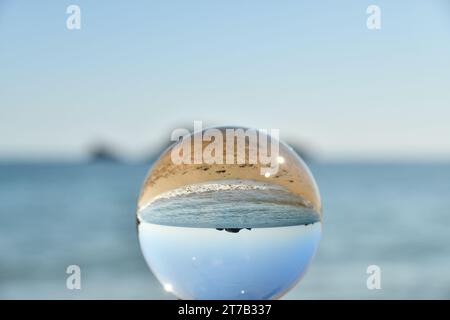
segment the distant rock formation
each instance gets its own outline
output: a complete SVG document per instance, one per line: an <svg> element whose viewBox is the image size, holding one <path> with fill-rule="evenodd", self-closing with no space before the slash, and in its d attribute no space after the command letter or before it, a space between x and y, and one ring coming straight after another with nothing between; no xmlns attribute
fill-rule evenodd
<svg viewBox="0 0 450 320"><path fill-rule="evenodd" d="M101 144L91 148L89 155L89 158L90 162L100 162L117 163L121 162L121 161L114 151L109 147L103 144Z"/></svg>
<svg viewBox="0 0 450 320"><path fill-rule="evenodd" d="M164 151L174 143L173 141L169 141L168 143L159 145L157 148L153 148L152 150L154 150L147 155L146 155L142 162L148 164L153 164L160 156Z"/></svg>
<svg viewBox="0 0 450 320"><path fill-rule="evenodd" d="M288 141L285 142L301 157L303 161L307 163L311 163L314 162L314 157L311 151L303 145L299 145L298 143L292 143Z"/></svg>

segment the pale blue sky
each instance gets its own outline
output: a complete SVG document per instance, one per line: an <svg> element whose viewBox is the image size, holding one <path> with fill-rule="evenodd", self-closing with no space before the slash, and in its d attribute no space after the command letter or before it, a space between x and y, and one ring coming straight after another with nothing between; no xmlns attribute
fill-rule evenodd
<svg viewBox="0 0 450 320"><path fill-rule="evenodd" d="M208 125L242 125L260 128L280 128L282 138L307 143L324 159L347 157L377 159L450 159L450 4L447 0L421 1L349 1L115 1L16 1L0 0L0 157L81 157L94 141L109 141L128 154L138 155L168 141L171 128L201 119ZM372 32L366 28L366 9L369 4L378 4L382 11L382 30ZM82 30L70 31L66 29L66 6L78 3L82 14Z"/></svg>

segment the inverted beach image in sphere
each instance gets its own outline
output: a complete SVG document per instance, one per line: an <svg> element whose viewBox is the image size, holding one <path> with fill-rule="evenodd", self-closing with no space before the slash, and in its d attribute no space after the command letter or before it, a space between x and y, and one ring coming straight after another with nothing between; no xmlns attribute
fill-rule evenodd
<svg viewBox="0 0 450 320"><path fill-rule="evenodd" d="M168 148L153 165L144 182L138 202L137 218L139 239L142 252L150 268L165 290L182 299L273 299L280 298L296 285L305 273L315 254L320 241L322 229L322 206L317 185L309 169L291 147L279 141L278 137L272 133L240 127L216 127L185 135Z"/></svg>
<svg viewBox="0 0 450 320"><path fill-rule="evenodd" d="M175 143L165 151L151 169L146 179L140 196L138 205L139 209L145 206L155 197L165 192L184 186L199 183L218 180L230 180L234 179L259 181L276 184L284 187L291 192L300 196L309 202L317 212L321 212L321 203L318 189L314 179L306 165L291 147L280 141L276 141L279 145L279 153L277 159L279 166L279 172L268 177L261 174L261 163L252 164L247 161L243 164L237 164L238 140L233 139L234 151L233 158L235 164L194 164L194 133L189 137L191 142L191 164L174 164L171 158L172 150L181 144L181 142ZM246 128L230 127L215 128L223 134L224 163L225 158L227 139L226 130L249 130ZM246 156L251 149L258 148L260 144L252 145L247 141L245 145ZM202 151L208 146L209 141L202 141Z"/></svg>

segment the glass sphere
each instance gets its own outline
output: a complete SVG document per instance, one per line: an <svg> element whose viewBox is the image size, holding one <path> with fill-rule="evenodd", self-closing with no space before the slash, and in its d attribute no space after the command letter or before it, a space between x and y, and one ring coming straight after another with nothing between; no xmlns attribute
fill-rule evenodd
<svg viewBox="0 0 450 320"><path fill-rule="evenodd" d="M314 178L305 164L292 148L281 142L273 133L238 127L217 127L185 135L166 150L154 164L143 185L138 203L137 219L140 245L144 256L149 266L166 291L171 292L181 299L272 299L279 298L290 290L304 274L316 251L321 237L322 219L320 196Z"/></svg>

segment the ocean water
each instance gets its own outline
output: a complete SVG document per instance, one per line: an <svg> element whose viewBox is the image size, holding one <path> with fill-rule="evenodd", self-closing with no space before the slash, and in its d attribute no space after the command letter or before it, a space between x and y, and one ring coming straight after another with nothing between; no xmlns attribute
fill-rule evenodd
<svg viewBox="0 0 450 320"><path fill-rule="evenodd" d="M307 205L307 201L282 187L274 184L243 180L224 180L186 186L162 194L137 213L140 244L145 259L157 278L166 290L183 299L270 299L279 298L295 285L304 274L314 255L319 244L321 233L320 215Z"/></svg>
<svg viewBox="0 0 450 320"><path fill-rule="evenodd" d="M275 184L244 180L224 180L186 186L161 194L147 206L138 212L138 219L149 223L172 226L203 228L265 228L300 225L310 224L320 221L320 214L315 211L307 200L288 191L284 188Z"/></svg>
<svg viewBox="0 0 450 320"><path fill-rule="evenodd" d="M149 270L141 251L136 226L136 204L139 190L150 165L88 164L50 164L0 164L0 298L94 299L98 298L175 299L174 295L165 291ZM351 299L450 298L450 165L328 164L310 164L320 189L323 203L322 239L312 264L301 282L283 298L287 299L327 299L334 298ZM81 290L67 290L66 285L66 267L73 264L81 267ZM381 268L381 290L367 290L367 267L374 264Z"/></svg>

